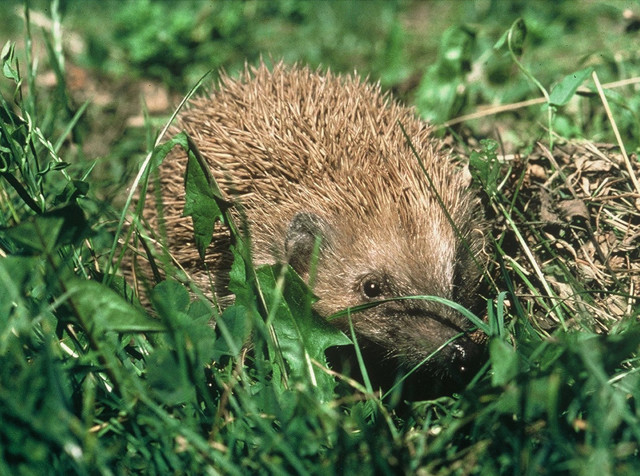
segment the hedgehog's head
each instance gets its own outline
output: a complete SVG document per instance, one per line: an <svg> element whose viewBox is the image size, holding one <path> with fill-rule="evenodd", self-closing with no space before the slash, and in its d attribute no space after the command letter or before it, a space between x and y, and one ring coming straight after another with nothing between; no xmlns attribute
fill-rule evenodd
<svg viewBox="0 0 640 476"><path fill-rule="evenodd" d="M412 229L393 217L398 215L391 208L388 213L375 213L368 217L324 216L309 212L299 212L291 219L285 239L285 248L290 265L304 278L314 272L314 292L320 298L315 308L324 318L344 309L380 301L386 301L350 315L361 347L371 356L368 363L374 367L385 361L386 373L392 362L407 369L422 363L420 384L428 387L417 393L424 395L438 394L444 384L465 382L476 372L484 349L467 336L472 326L465 317L444 303L423 299L392 299L410 296L435 296L456 302L468 308L475 308L478 300L476 290L483 264L478 262L477 253L481 246L482 234L472 228L474 221L466 207L451 216L457 223L457 233L444 213L431 213L428 220L420 220L425 225ZM343 317L333 323L344 330L349 328L348 319ZM314 261L314 250L318 250L315 269L309 269Z"/></svg>

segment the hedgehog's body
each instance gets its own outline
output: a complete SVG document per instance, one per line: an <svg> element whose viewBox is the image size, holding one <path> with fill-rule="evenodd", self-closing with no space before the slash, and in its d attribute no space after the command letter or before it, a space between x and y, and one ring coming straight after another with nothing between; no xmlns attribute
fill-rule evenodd
<svg viewBox="0 0 640 476"><path fill-rule="evenodd" d="M197 99L181 114L178 129L188 131L210 166L212 174L229 199L241 202L250 226L255 264L287 261L305 279L317 235L322 238L313 293L320 297L315 309L323 316L372 300L408 295L437 295L471 307L477 300L475 293L481 271L471 256L480 254L483 241L478 208L462 178L424 122L380 92L378 87L362 83L357 77L343 77L276 65L271 72L263 65L237 80L223 79L220 89L209 97ZM449 308L430 301L406 300L386 303L352 315L360 344L378 354L377 359L397 358L409 365L419 363L437 348L470 326L463 317ZM183 218L185 154L175 154L166 159L160 170L170 251L205 291L210 288L210 279L199 261L189 218ZM451 375L465 369L478 354L474 344L464 337L444 349L425 366L428 375ZM399 124L405 129L443 203L439 203ZM222 269L219 251L208 254L209 269ZM146 206L151 216L153 205Z"/></svg>

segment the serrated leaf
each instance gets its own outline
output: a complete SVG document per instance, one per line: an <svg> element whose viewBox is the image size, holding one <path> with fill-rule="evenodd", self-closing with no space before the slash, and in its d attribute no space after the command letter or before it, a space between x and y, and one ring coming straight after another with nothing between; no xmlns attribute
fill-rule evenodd
<svg viewBox="0 0 640 476"><path fill-rule="evenodd" d="M83 325L90 331L100 333L109 331L120 332L138 332L161 331L165 330L164 324L158 320L150 319L123 298L107 286L95 281L85 280L72 280L68 285L72 303L79 314Z"/></svg>
<svg viewBox="0 0 640 476"><path fill-rule="evenodd" d="M582 83L591 75L593 68L589 67L568 75L563 78L551 91L549 99L549 103L554 106L562 106L568 103Z"/></svg>
<svg viewBox="0 0 640 476"><path fill-rule="evenodd" d="M257 276L268 310L273 317L272 324L278 340L279 349L289 368L291 376L299 378L310 378L312 383L322 394L324 400L331 398L336 381L311 363L312 358L326 366L327 362L325 352L329 347L352 344L350 340L340 331L329 324L311 309L310 305L314 297L299 276L288 266L284 271L284 287L280 296L277 287L277 282L282 269L279 265L263 266L257 269Z"/></svg>
<svg viewBox="0 0 640 476"><path fill-rule="evenodd" d="M207 165L200 155L195 146L189 140L187 146L188 160L185 175L185 195L184 216L191 216L193 224L196 246L201 258L204 259L206 249L212 241L213 232L216 221L227 223L226 210L231 206L223 197L219 188L212 177Z"/></svg>
<svg viewBox="0 0 640 476"><path fill-rule="evenodd" d="M212 240L215 222L223 219L222 212L218 206L203 172L196 160L190 155L188 162L185 180L185 187L186 191L184 211L184 216L192 216L196 247L201 258L204 259L205 251Z"/></svg>

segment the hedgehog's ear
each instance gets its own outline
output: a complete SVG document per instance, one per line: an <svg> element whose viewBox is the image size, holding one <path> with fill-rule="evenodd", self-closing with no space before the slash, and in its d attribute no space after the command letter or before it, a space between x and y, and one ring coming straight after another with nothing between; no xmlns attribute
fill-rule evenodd
<svg viewBox="0 0 640 476"><path fill-rule="evenodd" d="M293 217L289 225L285 238L285 251L288 262L298 274L305 278L309 272L315 249L322 250L327 244L327 237L329 229L328 223L321 217L315 213L305 212L298 212ZM320 240L320 244L319 248L316 247L316 240Z"/></svg>

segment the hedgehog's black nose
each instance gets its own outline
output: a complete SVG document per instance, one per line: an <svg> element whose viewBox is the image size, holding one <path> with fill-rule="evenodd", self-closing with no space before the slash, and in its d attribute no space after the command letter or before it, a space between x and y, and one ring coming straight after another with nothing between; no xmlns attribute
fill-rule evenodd
<svg viewBox="0 0 640 476"><path fill-rule="evenodd" d="M473 377L483 364L485 360L485 350L483 346L477 344L467 337L461 337L450 344L452 369L455 372L457 372L461 380L468 380Z"/></svg>

